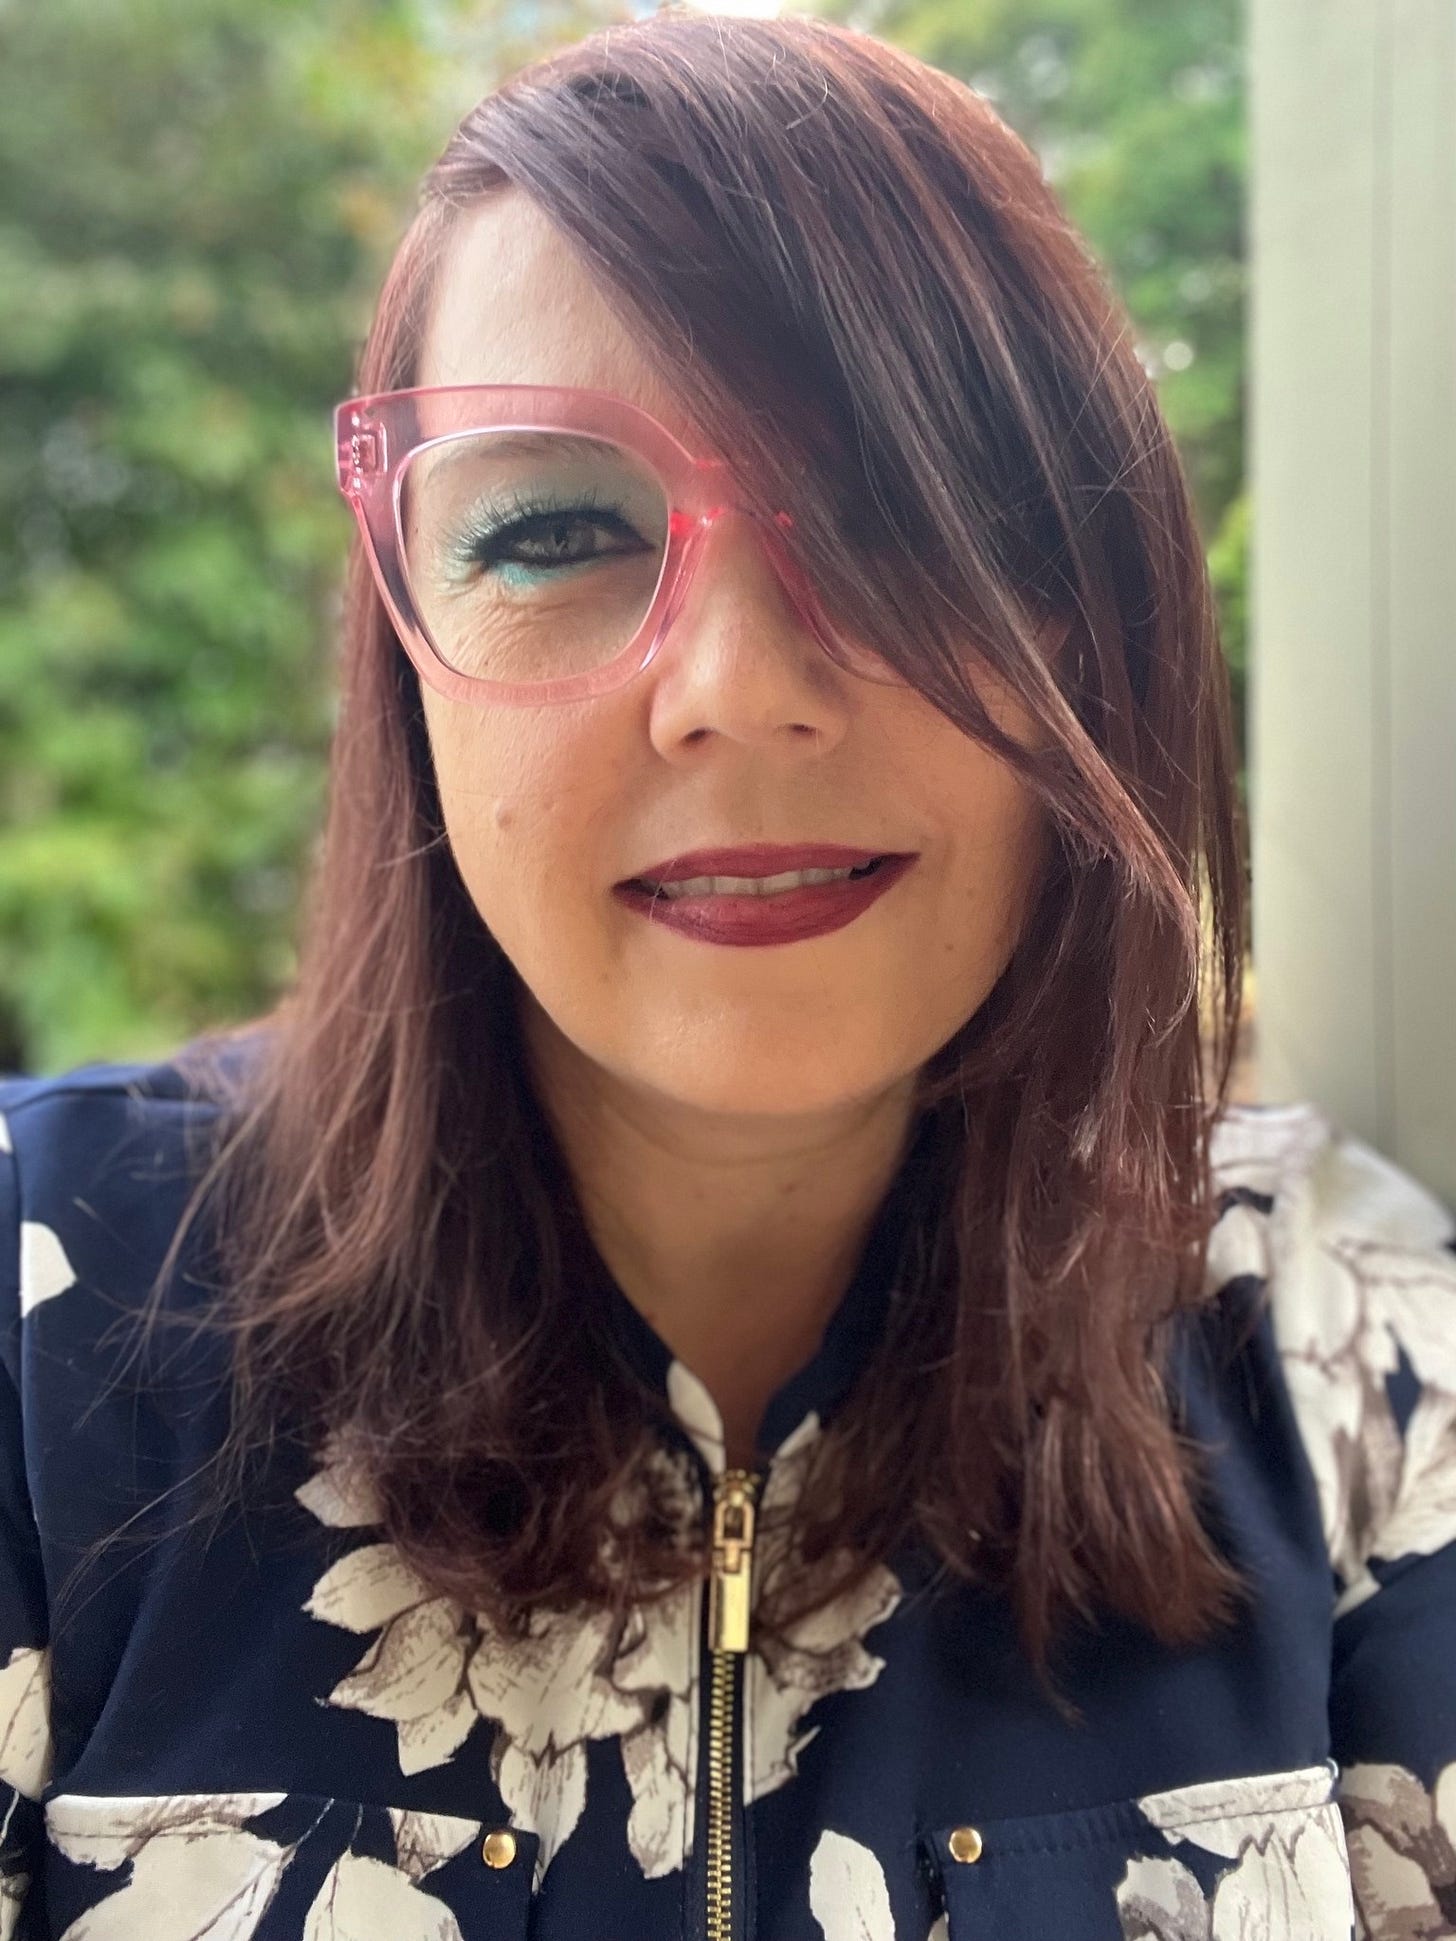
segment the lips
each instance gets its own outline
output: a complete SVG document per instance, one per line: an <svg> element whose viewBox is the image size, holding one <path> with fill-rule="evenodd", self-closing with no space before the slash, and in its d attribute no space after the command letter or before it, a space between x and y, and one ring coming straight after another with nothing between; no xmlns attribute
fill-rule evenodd
<svg viewBox="0 0 1456 1941"><path fill-rule="evenodd" d="M630 885L652 887L702 877L765 877L798 870L855 868L897 853L829 844L772 845L760 844L735 847L709 848L687 852L648 867L625 882Z"/></svg>
<svg viewBox="0 0 1456 1941"><path fill-rule="evenodd" d="M652 866L650 872L618 884L614 893L622 905L655 925L704 944L739 946L790 945L846 927L879 901L915 865L918 855L827 845L753 846L692 851ZM814 871L839 872L834 878L762 891L725 887L724 879L763 879ZM673 884L694 884L675 898L666 893Z"/></svg>

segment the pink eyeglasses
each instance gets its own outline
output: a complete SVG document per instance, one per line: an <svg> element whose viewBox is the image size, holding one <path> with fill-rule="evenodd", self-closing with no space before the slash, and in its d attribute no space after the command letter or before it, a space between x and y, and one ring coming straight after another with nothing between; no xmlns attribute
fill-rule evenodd
<svg viewBox="0 0 1456 1941"><path fill-rule="evenodd" d="M334 411L339 486L355 513L381 598L420 677L444 695L476 704L547 705L600 695L627 683L655 657L682 605L713 522L733 510L757 519L767 553L801 618L835 664L864 679L897 682L887 664L830 626L812 589L778 536L793 520L781 510L771 522L733 499L727 464L690 453L653 415L625 400L595 390L510 385L429 386L348 399Z"/></svg>

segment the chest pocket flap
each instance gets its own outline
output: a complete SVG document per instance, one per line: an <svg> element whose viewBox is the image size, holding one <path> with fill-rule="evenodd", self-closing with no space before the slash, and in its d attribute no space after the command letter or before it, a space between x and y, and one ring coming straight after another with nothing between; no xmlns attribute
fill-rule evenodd
<svg viewBox="0 0 1456 1941"><path fill-rule="evenodd" d="M1037 1815L975 1821L934 1830L926 1842L942 1896L947 1941L1200 1941L1235 1941L1255 1934L1263 1941L1348 1941L1354 1922L1349 1866L1331 1763L1294 1771L1205 1782L1108 1805Z"/></svg>
<svg viewBox="0 0 1456 1941"><path fill-rule="evenodd" d="M82 1932L92 1941L187 1941L202 1935L226 1935L230 1941L298 1941L299 1935L346 1935L356 1941L521 1941L526 1934L538 1841L535 1835L459 1817L303 1793L260 1792L130 1796L55 1793L44 1804L48 1848L45 1876L47 1933Z"/></svg>

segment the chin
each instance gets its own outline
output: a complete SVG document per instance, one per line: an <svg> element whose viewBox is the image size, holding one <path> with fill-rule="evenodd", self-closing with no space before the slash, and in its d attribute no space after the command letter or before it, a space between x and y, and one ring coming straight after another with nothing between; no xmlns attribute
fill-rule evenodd
<svg viewBox="0 0 1456 1941"><path fill-rule="evenodd" d="M724 1116L790 1118L832 1112L884 1093L903 1080L904 1072L895 1060L846 1059L843 1043L806 1050L802 1045L762 1044L746 1053L741 1045L716 1053L699 1041L685 1063L677 1058L664 1061L655 1071L637 1071L638 1081L689 1109Z"/></svg>

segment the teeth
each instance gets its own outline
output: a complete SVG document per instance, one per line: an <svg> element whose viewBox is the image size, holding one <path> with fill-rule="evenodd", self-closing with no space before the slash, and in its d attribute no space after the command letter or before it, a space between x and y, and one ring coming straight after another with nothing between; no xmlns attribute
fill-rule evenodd
<svg viewBox="0 0 1456 1941"><path fill-rule="evenodd" d="M693 896L728 895L766 897L797 888L847 880L856 871L847 867L840 869L812 869L786 872L766 877L744 877L718 876L694 878L666 884L648 886L656 894L672 900Z"/></svg>

